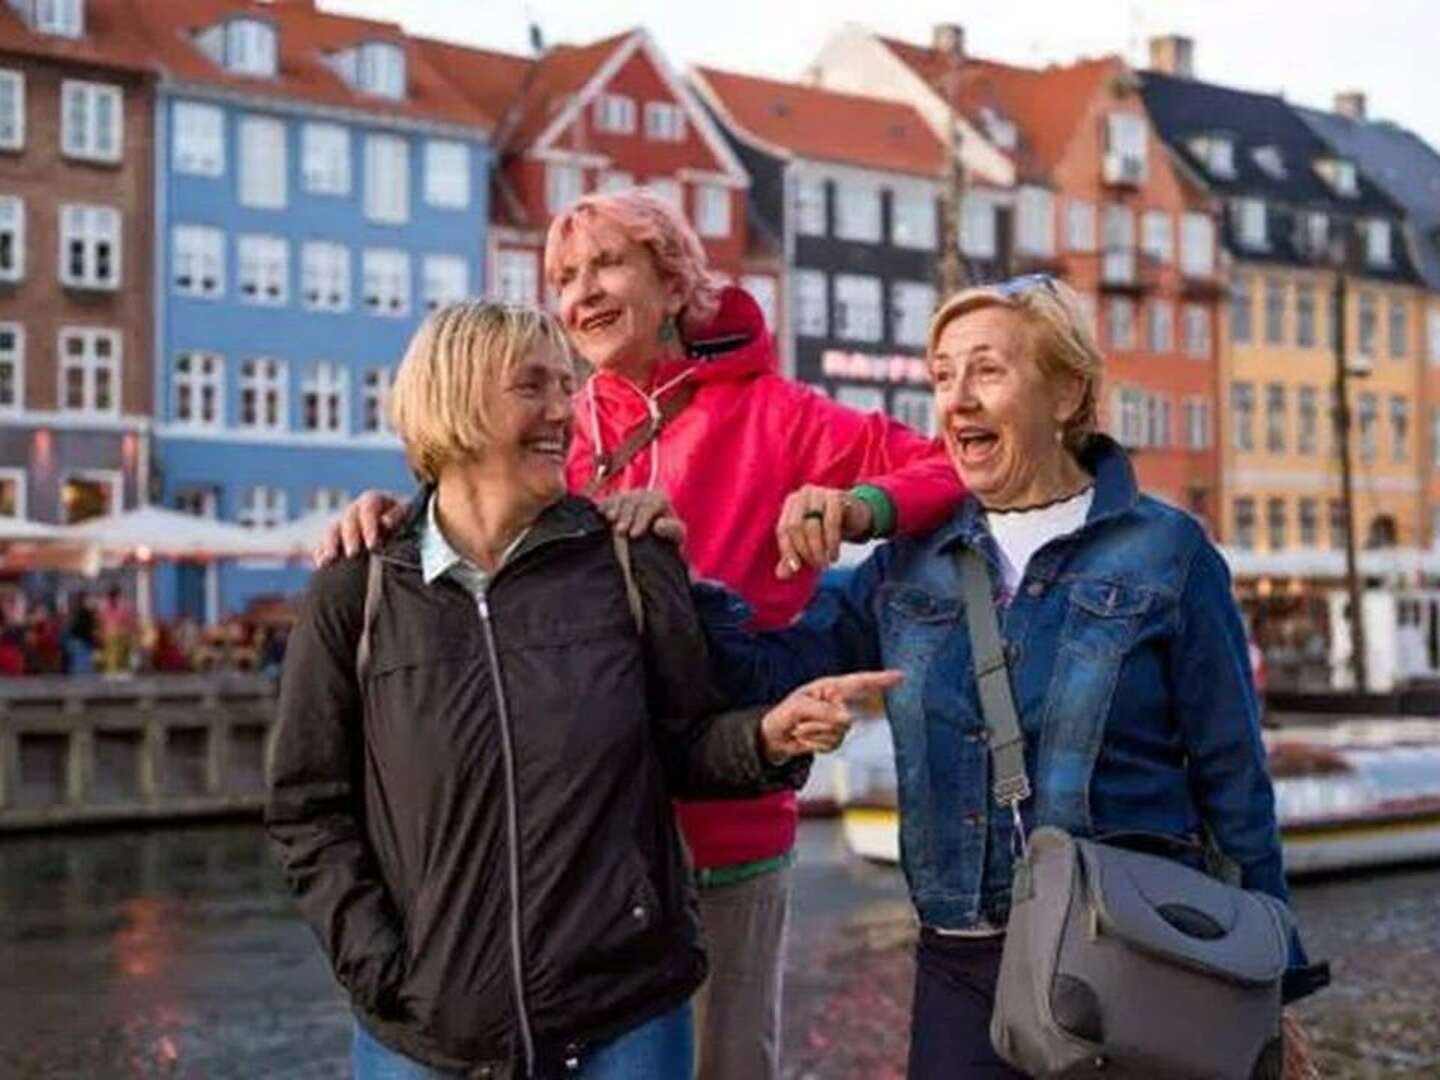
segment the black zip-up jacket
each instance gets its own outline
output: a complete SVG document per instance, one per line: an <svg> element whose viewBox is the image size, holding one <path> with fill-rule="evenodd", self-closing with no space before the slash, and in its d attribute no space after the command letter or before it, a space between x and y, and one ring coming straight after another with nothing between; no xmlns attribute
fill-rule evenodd
<svg viewBox="0 0 1440 1080"><path fill-rule="evenodd" d="M490 583L483 603L447 577L424 585L417 549L424 495L394 539L376 553L384 568L363 687L356 672L368 566L364 557L344 560L316 573L287 649L266 819L298 903L369 1031L405 1056L475 1077L550 1076L601 1044L685 1001L706 974L693 888L671 807L671 796L746 796L803 783L809 759L771 769L759 750L760 709L721 714L684 566L673 547L649 538L632 543L633 570L644 608L645 638L637 631L606 522L588 501L568 497L547 510Z"/></svg>

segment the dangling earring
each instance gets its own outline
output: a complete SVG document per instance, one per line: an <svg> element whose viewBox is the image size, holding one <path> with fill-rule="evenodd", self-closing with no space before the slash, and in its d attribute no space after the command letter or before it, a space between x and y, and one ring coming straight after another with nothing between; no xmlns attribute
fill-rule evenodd
<svg viewBox="0 0 1440 1080"><path fill-rule="evenodd" d="M679 338L678 328L674 315L667 315L659 328L659 341L664 346L670 346L677 342Z"/></svg>

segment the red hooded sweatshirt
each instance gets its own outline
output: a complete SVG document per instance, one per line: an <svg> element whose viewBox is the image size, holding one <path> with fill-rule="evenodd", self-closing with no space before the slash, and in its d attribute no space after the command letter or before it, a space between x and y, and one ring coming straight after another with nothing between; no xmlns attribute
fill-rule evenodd
<svg viewBox="0 0 1440 1080"><path fill-rule="evenodd" d="M650 418L652 407L692 379L698 392L652 443L601 488L599 497L627 490L657 488L665 491L688 530L687 556L697 574L734 588L756 610L755 629L784 627L807 605L818 575L808 568L784 582L774 575L780 556L774 532L785 498L805 483L846 489L862 481L884 489L895 507L897 532L920 535L949 518L964 491L941 445L878 413L860 414L778 374L774 345L757 304L746 292L734 287L725 289L716 319L691 338L691 349L732 338L744 342L711 358L664 363L645 388L609 371L596 373L578 394L568 472L571 490L582 490L594 477L596 448L610 452ZM778 856L793 847L797 821L795 794L787 792L744 801L686 801L676 804L680 825L699 868L716 868Z"/></svg>

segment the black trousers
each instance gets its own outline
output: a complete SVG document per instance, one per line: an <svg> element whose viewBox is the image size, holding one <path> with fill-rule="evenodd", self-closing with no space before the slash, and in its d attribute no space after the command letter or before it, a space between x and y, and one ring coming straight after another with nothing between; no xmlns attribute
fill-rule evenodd
<svg viewBox="0 0 1440 1080"><path fill-rule="evenodd" d="M907 1080L1026 1080L1025 1076L1004 1062L994 1051L988 1035L1004 940L1003 936L968 938L941 935L922 927L916 950L916 970Z"/></svg>

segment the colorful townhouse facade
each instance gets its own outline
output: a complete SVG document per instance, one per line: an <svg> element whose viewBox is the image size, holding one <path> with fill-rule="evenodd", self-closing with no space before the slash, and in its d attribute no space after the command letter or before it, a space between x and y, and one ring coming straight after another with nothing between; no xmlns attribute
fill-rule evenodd
<svg viewBox="0 0 1440 1080"><path fill-rule="evenodd" d="M1338 152L1356 161L1361 171L1405 210L1405 243L1424 288L1416 294L1414 325L1418 338L1415 344L1421 358L1419 444L1417 463L1423 503L1420 540L1431 548L1440 547L1440 153L1413 132L1391 122L1367 117L1365 94L1352 91L1336 95L1333 112L1299 109L1301 117Z"/></svg>
<svg viewBox="0 0 1440 1080"><path fill-rule="evenodd" d="M1225 206L1221 237L1228 264L1228 309L1220 337L1220 452L1224 494L1219 539L1239 551L1274 552L1342 547L1345 521L1331 404L1336 385L1337 355L1332 333L1337 279L1343 269L1345 342L1348 361L1357 537L1363 547L1410 547L1421 540L1419 329L1415 315L1420 284L1403 237L1404 211L1364 175L1354 159L1323 141L1282 98L1204 83L1193 76L1193 48L1183 39L1170 39L1151 51L1154 69L1142 75L1144 99L1152 122L1181 167Z"/></svg>
<svg viewBox="0 0 1440 1080"><path fill-rule="evenodd" d="M1135 74L1115 56L1039 69L1002 64L969 54L961 26L941 24L928 47L878 37L852 25L827 42L813 70L818 82L898 98L944 126L954 121L966 173L959 243L971 281L986 281L1020 272L1050 272L1075 286L1088 308L1108 365L1101 420L1132 453L1141 485L1213 524L1218 502L1219 473L1215 438L1216 318L1220 293L1213 200L1178 171L1149 123Z"/></svg>
<svg viewBox="0 0 1440 1080"><path fill-rule="evenodd" d="M939 178L946 150L922 118L907 104L700 67L690 77L698 95L715 114L751 177L751 218L769 235L780 236L788 267L784 322L792 331L783 346L790 375L860 410L885 412L927 434L934 434L933 402L923 357L928 323L936 302L935 276L939 243Z"/></svg>
<svg viewBox="0 0 1440 1080"><path fill-rule="evenodd" d="M635 29L587 45L555 45L533 59L433 41L421 42L421 53L450 77L470 102L498 119L494 139L497 156L489 250L491 295L516 303L546 302L542 261L545 233L553 216L583 194L643 187L668 200L694 225L716 270L734 280L745 280L770 315L775 314L781 268L769 250L751 248L746 221L746 194L750 178L707 113L699 106L645 30Z"/></svg>
<svg viewBox="0 0 1440 1080"><path fill-rule="evenodd" d="M365 488L403 490L412 486L404 457L387 417L388 387L411 336L427 312L484 288L493 120L469 102L396 25L323 14L305 0L265 4L237 0L145 0L142 24L163 71L156 111L154 452L157 500L170 507L261 528L340 507ZM157 575L156 610L203 616L240 610L256 595L296 592L306 579L304 566L243 563L214 568L183 567Z"/></svg>
<svg viewBox="0 0 1440 1080"><path fill-rule="evenodd" d="M146 495L151 407L153 330L150 255L153 243L153 141L155 82L144 41L136 34L133 0L14 0L0 8L0 514L64 524L134 506Z"/></svg>

